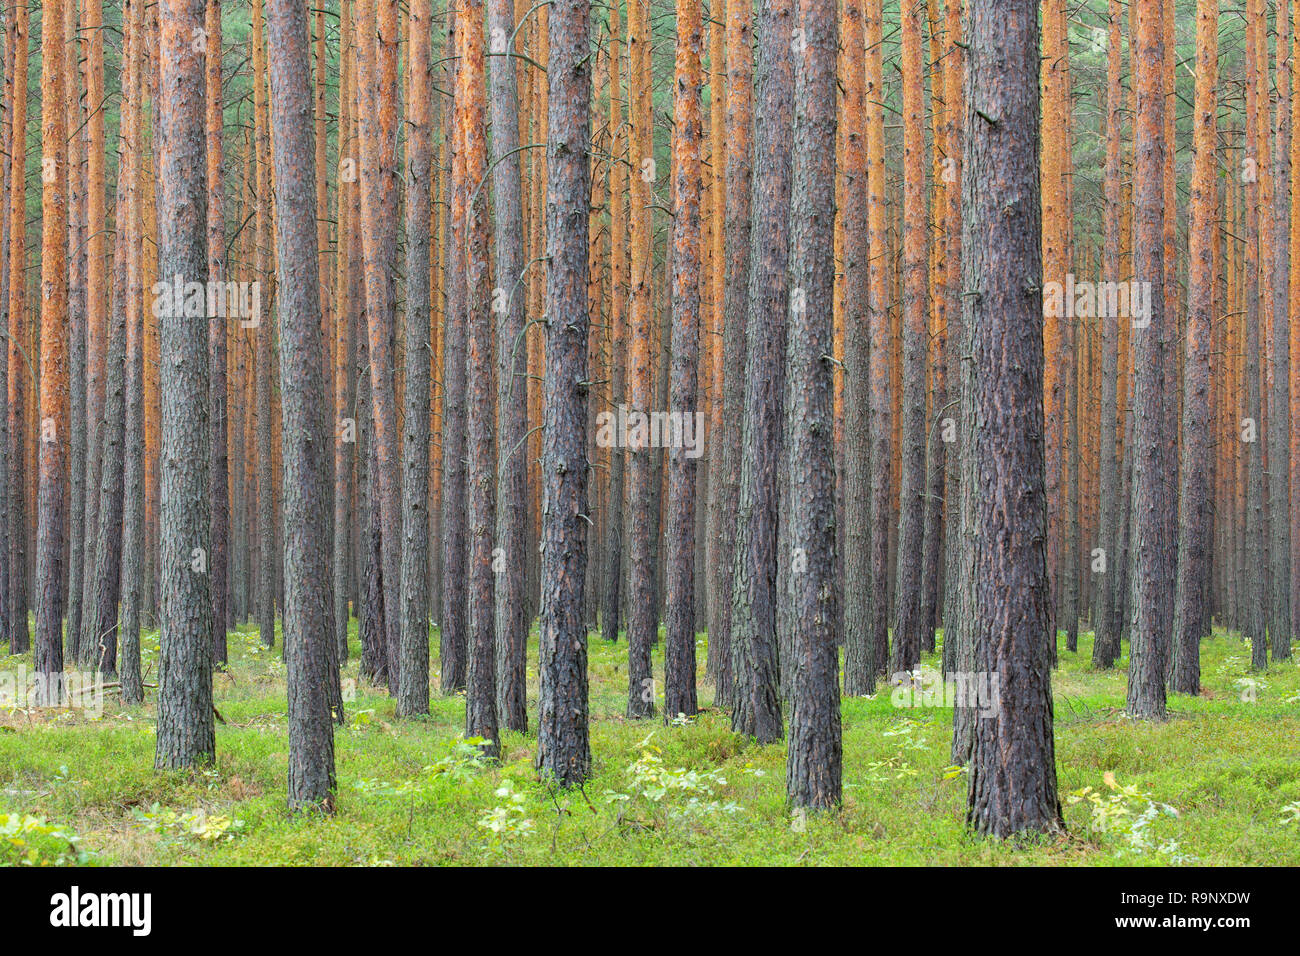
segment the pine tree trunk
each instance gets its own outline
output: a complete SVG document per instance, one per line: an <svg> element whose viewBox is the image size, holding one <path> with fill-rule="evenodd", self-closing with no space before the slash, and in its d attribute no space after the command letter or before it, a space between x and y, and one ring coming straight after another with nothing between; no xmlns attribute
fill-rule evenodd
<svg viewBox="0 0 1300 956"><path fill-rule="evenodd" d="M1048 645L1051 634L1050 591L1043 544L1046 522L1043 442L1043 321L1039 278L1042 274L1037 157L1039 126L1037 4L1028 0L970 0L968 20L967 114L963 177L963 266L966 290L964 326L968 329L970 361L964 363L963 491L973 523L964 539L963 581L973 613L969 620L975 669L999 688L993 713L976 721L969 775L967 824L976 832L1003 838L1024 831L1059 832L1063 827L1056 783Z"/></svg>
<svg viewBox="0 0 1300 956"><path fill-rule="evenodd" d="M162 377L160 550L159 555L160 613L158 721L155 766L160 769L208 764L216 760L212 698L212 605L207 562L210 558L209 514L197 504L209 500L208 413L209 379L206 324L193 321L175 301L161 311L160 360L167 373ZM161 197L159 268L162 277L178 277L182 283L207 281L205 54L201 44L196 51L193 36L203 26L205 0L167 0L160 13L161 25L158 147Z"/></svg>
<svg viewBox="0 0 1300 956"><path fill-rule="evenodd" d="M782 516L790 522L789 538L806 558L806 569L792 559L788 593L796 663L786 772L787 798L793 806L826 810L840 805L842 750L836 638L836 535L833 400L833 271L824 267L834 253L837 22L835 0L799 0L799 22L804 43L797 60L790 254L791 291L802 300L792 304L787 342L784 455L787 472Z"/></svg>
<svg viewBox="0 0 1300 956"><path fill-rule="evenodd" d="M590 774L586 631L583 620L583 592L587 554L587 451L586 430L588 314L588 219L590 212L590 128L591 58L589 54L590 6L588 0L556 0L550 11L550 49L547 63L548 103L547 295L546 300L546 414L542 469L544 482L538 769L565 788L583 784Z"/></svg>

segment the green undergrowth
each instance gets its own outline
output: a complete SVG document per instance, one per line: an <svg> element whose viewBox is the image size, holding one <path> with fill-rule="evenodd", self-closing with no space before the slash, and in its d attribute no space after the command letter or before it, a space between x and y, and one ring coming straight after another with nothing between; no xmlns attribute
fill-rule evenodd
<svg viewBox="0 0 1300 956"><path fill-rule="evenodd" d="M338 811L332 816L289 814L286 809L287 728L282 648L266 649L251 628L229 634L230 667L215 676L218 754L215 768L197 773L154 771L155 688L142 706L126 707L110 688L99 716L87 710L40 710L0 703L0 865L539 864L804 864L1073 865L1300 864L1300 667L1288 662L1251 675L1249 646L1221 631L1203 643L1203 694L1170 697L1168 722L1138 723L1123 715L1125 658L1113 672L1092 671L1090 634L1073 654L1062 645L1054 682L1058 778L1068 835L1011 846L970 837L964 826L966 777L950 764L951 710L940 707L896 708L887 685L873 698L844 698L844 807L838 814L793 814L784 801L784 744L761 746L731 733L727 714L712 707L712 686L701 685L702 714L670 723L626 720L626 644L590 641L592 778L581 791L559 791L539 779L533 767L536 733L502 732L500 763L486 763L462 737L464 698L438 694L438 660L432 660L433 703L427 719L397 719L387 693L357 680L357 635L346 668L346 723L337 731ZM156 632L144 635L146 683L155 683ZM0 657L0 673L32 668L30 655ZM536 720L537 673L529 664L530 720ZM708 646L701 636L697 653L702 669ZM662 677L662 643L655 652L656 673Z"/></svg>

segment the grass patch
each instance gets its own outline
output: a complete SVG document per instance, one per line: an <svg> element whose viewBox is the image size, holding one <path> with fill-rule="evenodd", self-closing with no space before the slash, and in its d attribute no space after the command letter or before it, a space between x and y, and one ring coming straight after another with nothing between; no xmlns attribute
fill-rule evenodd
<svg viewBox="0 0 1300 956"><path fill-rule="evenodd" d="M502 734L502 760L487 765L462 741L464 698L438 696L438 660L432 659L433 709L428 719L398 720L386 692L357 680L358 641L343 675L357 688L337 737L338 812L332 817L290 815L286 809L287 740L284 671L280 650L263 648L254 630L229 634L231 667L215 677L218 765L201 773L154 772L155 690L140 707L125 707L110 690L102 714L0 706L0 863L261 865L576 864L1168 865L1182 863L1300 865L1300 667L1290 662L1252 676L1248 645L1220 631L1202 644L1203 695L1170 697L1170 720L1152 726L1123 716L1126 658L1114 672L1091 670L1091 635L1082 635L1074 655L1062 648L1054 682L1058 776L1069 836L1018 848L972 838L964 828L966 777L949 766L951 710L894 708L887 686L873 698L844 698L844 807L837 815L792 815L784 800L784 745L759 746L730 732L727 715L712 708L712 687L701 686L702 715L681 725L625 720L626 646L590 638L593 778L581 792L555 791L534 772L535 732ZM32 668L30 655L0 658L0 673ZM530 721L536 719L536 670L529 665ZM144 636L146 668L156 657L156 634ZM29 861L13 839L27 839L38 851ZM655 651L655 672L662 678L662 644Z"/></svg>

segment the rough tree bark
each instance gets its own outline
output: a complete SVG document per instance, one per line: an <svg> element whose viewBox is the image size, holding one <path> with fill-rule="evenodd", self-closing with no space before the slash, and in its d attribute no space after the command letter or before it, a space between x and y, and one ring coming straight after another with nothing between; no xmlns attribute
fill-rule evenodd
<svg viewBox="0 0 1300 956"><path fill-rule="evenodd" d="M1043 338L1037 149L1039 128L1037 3L1032 0L971 0L969 8L966 136L963 169L965 326L969 331L970 361L964 363L963 416L966 420L963 477L974 523L964 545L972 551L962 568L973 611L970 622L975 668L998 682L999 699L993 715L976 721L968 794L968 824L975 832L1003 838L1024 831L1059 832L1063 826L1056 785L1048 641L1051 637L1050 591L1044 549L1046 510L1043 449Z"/></svg>
<svg viewBox="0 0 1300 956"><path fill-rule="evenodd" d="M590 195L590 134L591 60L589 53L590 0L555 0L550 11L550 50L547 64L548 104L547 278L546 413L542 471L544 483L538 768L561 786L578 786L588 778L591 766L588 720L587 650L583 611L587 534L586 400L588 391L587 348L589 331L587 242Z"/></svg>

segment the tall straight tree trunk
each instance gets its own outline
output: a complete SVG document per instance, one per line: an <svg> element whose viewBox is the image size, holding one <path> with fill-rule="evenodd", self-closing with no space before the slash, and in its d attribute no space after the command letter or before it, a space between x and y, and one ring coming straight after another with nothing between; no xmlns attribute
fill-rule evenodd
<svg viewBox="0 0 1300 956"><path fill-rule="evenodd" d="M330 578L323 573L329 562L328 516L321 504L327 499L329 446L320 313L311 92L307 46L307 8L304 0L271 0L268 22L274 158L277 260L282 352L280 363L283 453L285 590L283 628L288 703L289 743L288 803L291 809L314 808L332 811L336 786L330 684L338 685L337 669L331 676Z"/></svg>
<svg viewBox="0 0 1300 956"><path fill-rule="evenodd" d="M37 555L36 560L36 637L33 661L38 678L38 701L51 707L62 704L64 544L66 474L70 428L68 368L68 279L67 258L68 194L67 141L63 90L65 53L64 0L50 0L43 6L42 67L42 201L40 398Z"/></svg>
<svg viewBox="0 0 1300 956"><path fill-rule="evenodd" d="M161 602L157 744L155 762L157 769L209 764L216 758L212 697L212 605L206 562L210 554L209 515L198 504L209 500L208 415L209 389L207 327L186 317L176 301L161 309L160 358L168 373L161 378L162 400L161 444L162 457L159 568ZM204 21L204 0L167 0L160 12L161 27L158 149L161 197L159 268L162 277L178 277L181 282L207 282L205 51L192 42Z"/></svg>
<svg viewBox="0 0 1300 956"><path fill-rule="evenodd" d="M431 11L429 0L414 0L409 7L409 95L407 105L407 260L404 439L403 444L400 665L398 677L397 713L404 715L426 714L429 710L429 519L429 473L431 348L429 315L431 303L429 260L430 185L432 146L430 106L432 79L430 71Z"/></svg>
<svg viewBox="0 0 1300 956"><path fill-rule="evenodd" d="M1217 226L1217 200L1215 160L1218 4L1212 0L1199 0L1197 7L1197 60L1195 98L1194 161L1189 227L1188 313L1184 337L1185 356L1179 553L1171 687L1175 692L1198 694L1200 690L1199 644L1209 621L1202 585L1209 559L1212 505L1206 467L1210 452L1210 425L1208 417L1214 270L1212 258L1212 232ZM1281 587L1290 589L1289 575L1279 581ZM1286 515L1287 501L1274 501Z"/></svg>
<svg viewBox="0 0 1300 956"><path fill-rule="evenodd" d="M1269 406L1270 567L1272 579L1272 595L1269 634L1273 661L1284 660L1291 656L1291 542L1289 477L1290 423L1290 322L1288 317L1290 273L1288 234L1290 226L1289 194L1291 150L1291 72L1288 0L1277 0L1276 7L1276 65L1275 78L1277 93L1274 157L1270 175L1274 175L1273 246L1271 285L1273 320L1271 324L1273 361L1272 388Z"/></svg>
<svg viewBox="0 0 1300 956"><path fill-rule="evenodd" d="M627 181L624 163L613 161L609 167L607 196L610 210L610 380L610 409L615 412L626 403L627 336L625 328L627 277L626 247L627 229L625 186ZM610 448L610 472L604 548L604 572L602 608L602 637L607 641L617 641L624 597L622 583L625 566L624 531L625 451L617 441ZM611 132L611 155L622 156L628 139L624 127L621 82L620 22L618 4L612 4L609 11L610 55L609 125ZM498 411L500 438L503 450L517 446L520 440L508 441L508 422L502 418L509 382L503 377L499 383L500 393ZM515 374L514 349L523 349L520 335L512 336L509 354L500 347L506 340L499 334L500 374ZM503 463L500 476L498 523L502 525L508 482L514 480ZM499 642L498 684L505 679ZM510 401L526 401L522 386L517 397L512 393ZM506 223L500 203L496 203L498 222ZM498 531L504 548L507 538L504 529ZM498 589L498 607L503 603L503 589ZM499 267L503 242L497 241ZM526 508L526 489L519 501ZM526 478L526 468L514 465ZM515 298L512 294L508 304L513 307ZM711 626L710 647L714 646ZM512 215L509 205L504 215ZM503 632L499 625L498 642ZM507 355L511 356L508 368L506 364Z"/></svg>
<svg viewBox="0 0 1300 956"><path fill-rule="evenodd" d="M634 4L629 9L629 86L632 147L628 152L632 171L630 203L631 280L628 370L629 384L629 415L649 415L653 407L654 373L652 362L653 318L652 295L652 187L657 177L653 146L653 117L649 76L650 19L648 5ZM657 637L657 614L655 588L657 526L652 520L652 499L657 483L655 450L629 436L627 452L629 519L628 618L627 626L629 691L627 717L648 718L655 714L655 692L650 650Z"/></svg>
<svg viewBox="0 0 1300 956"><path fill-rule="evenodd" d="M465 584L467 578L466 443L466 355L467 351L465 249L464 229L469 195L465 177L465 150L460 125L454 121L455 111L460 110L459 60L451 66L454 88L451 157L451 192L450 223L447 259L449 276L444 333L442 463L443 582L440 625L441 688L445 695L465 688L468 651ZM450 14L449 49L459 49L459 36L464 28L460 2Z"/></svg>
<svg viewBox="0 0 1300 956"><path fill-rule="evenodd" d="M354 137L356 92L356 59L353 36L354 4L345 0L340 6L341 31L340 48L341 75L339 92L338 167L336 194L335 324L332 347L334 386L334 521L333 525L334 627L336 659L341 667L349 658L348 633L350 612L351 564L356 553L351 546L355 516L351 505L356 470L357 430L349 370L354 350L355 321L352 314L359 304L352 294L355 282L353 249L357 230L352 213L356 200L356 142Z"/></svg>
<svg viewBox="0 0 1300 956"><path fill-rule="evenodd" d="M9 356L11 349L9 341L10 251L9 237L12 205L16 194L23 190L10 190L12 162L8 157L12 138L12 117L15 87L12 71L7 68L15 57L16 41L15 30L9 26L10 8L0 10L0 26L4 31L4 41L0 43L0 68L4 72L3 95L3 121L0 125L0 146L4 151L4 158L0 158L0 336L4 336L4 345L0 352L0 641L6 640L9 634L8 618L9 604L9 489L11 474L18 464L11 458L9 442Z"/></svg>
<svg viewBox="0 0 1300 956"><path fill-rule="evenodd" d="M591 767L588 719L587 648L583 611L587 534L586 404L588 388L587 349L589 332L587 243L591 193L589 168L591 73L589 0L556 0L550 11L550 47L547 65L548 99L547 280L546 415L542 470L544 482L538 769L561 786L579 786L587 780Z"/></svg>
<svg viewBox="0 0 1300 956"><path fill-rule="evenodd" d="M393 346L395 298L390 270L396 246L395 237L397 118L397 0L368 0L367 9L375 9L374 27L366 29L362 39L368 71L362 80L361 167L362 237L374 444L379 467L371 477L380 500L387 678L390 694L398 691L400 656L401 529L400 446L397 423Z"/></svg>
<svg viewBox="0 0 1300 956"><path fill-rule="evenodd" d="M209 324L208 347L210 374L210 463L211 473L210 526L212 552L210 557L213 628L213 660L216 665L227 663L227 624L230 618L228 600L230 501L228 472L227 367L227 317L212 316ZM207 239L209 280L214 283L226 281L225 238L222 184L224 115L222 96L222 55L221 0L207 0L205 22L207 41L206 75L207 199L208 206Z"/></svg>
<svg viewBox="0 0 1300 956"><path fill-rule="evenodd" d="M787 349L785 460L788 476L784 489L791 542L806 555L806 571L791 561L789 590L796 662L786 774L787 796L793 806L828 810L840 804L842 751L836 637L836 535L833 406L833 271L825 267L834 254L837 18L835 0L799 0L799 23L804 41L796 72L795 126L790 269L792 292L803 297L791 310Z"/></svg>
<svg viewBox="0 0 1300 956"><path fill-rule="evenodd" d="M670 411L684 417L695 414L698 398L701 244L701 172L702 111L700 95L703 30L699 0L677 0L677 36L674 93L673 157L674 195L672 278L672 350ZM695 645L696 461L683 443L674 443L668 452L667 599L665 665L665 721L681 715L694 716L697 710Z"/></svg>
<svg viewBox="0 0 1300 956"><path fill-rule="evenodd" d="M256 470L258 549L257 620L262 642L267 647L273 646L276 602L276 559L274 464L272 427L273 401L272 379L273 325L269 309L256 326L256 360L257 465ZM264 289L272 288L270 256L271 234L271 151L266 102L265 61L263 33L262 0L253 0L252 59L253 71L255 161L257 176L255 227L255 272Z"/></svg>
<svg viewBox="0 0 1300 956"><path fill-rule="evenodd" d="M503 564L495 585L496 717L505 728L520 732L527 731L526 680L528 623L525 614L527 492L526 413L525 297L522 207L516 64L508 49L492 49L496 56L491 65L492 195L496 217L495 274L500 296L494 295L494 308L497 318L496 352L497 392L496 407L497 455L496 547L500 548ZM488 36L512 36L516 28L513 0L490 0L488 7ZM611 92L612 108L616 108L617 94ZM616 590L612 606L618 607Z"/></svg>
<svg viewBox="0 0 1300 956"><path fill-rule="evenodd" d="M1291 526L1291 586L1290 607L1292 616L1291 631L1293 636L1300 632L1300 536L1294 530L1300 519L1300 426L1300 386L1293 381L1290 393L1290 410L1291 428L1289 454L1290 483L1292 494L1289 510ZM1292 199L1289 220L1289 255L1292 265L1300 263L1300 195L1300 114L1300 90L1293 89L1291 101L1290 183ZM1293 6L1291 70L1300 60L1300 2ZM1300 282L1293 273L1289 288L1289 316L1300 316ZM1289 353L1293 359L1300 354L1300 321L1288 321L1290 336ZM1281 651L1283 658L1291 653L1289 644L1274 648L1275 658Z"/></svg>
<svg viewBox="0 0 1300 956"><path fill-rule="evenodd" d="M1119 316L1109 309L1102 319L1102 363L1100 461L1100 493L1102 508L1101 546L1103 566L1094 636L1092 664L1095 669L1109 669L1119 656L1119 625L1115 588L1110 584L1121 569L1118 541L1122 503L1118 454ZM1121 0L1109 0L1106 116L1106 145L1103 273L1106 281L1122 282L1121 267L1120 207L1122 200L1121 161L1122 107Z"/></svg>
<svg viewBox="0 0 1300 956"><path fill-rule="evenodd" d="M66 660L75 660L82 626L87 568L85 510L87 495L87 400L86 229L86 168L83 155L88 147L87 131L82 119L78 83L78 11L75 1L64 4L65 63L63 72L65 113L64 122L67 139L67 233L65 239L67 262L69 429L67 453L69 500L66 522L67 565L66 576Z"/></svg>
<svg viewBox="0 0 1300 956"><path fill-rule="evenodd" d="M1166 386L1160 345L1165 321L1163 284L1164 272L1162 243L1164 136L1162 114L1164 97L1160 76L1153 70L1137 71L1137 113L1135 121L1135 214L1134 271L1137 282L1151 282L1150 314L1136 318L1133 330L1135 440L1133 446L1133 465L1131 553L1133 590L1127 699L1127 710L1133 717L1163 719L1165 715L1165 674L1160 652L1160 616L1163 606L1162 590L1170 585L1161 572L1163 457L1162 441L1163 390ZM1136 40L1139 62L1160 63L1165 52L1160 12L1139 6Z"/></svg>
<svg viewBox="0 0 1300 956"><path fill-rule="evenodd" d="M12 70L14 78L9 188L9 318L7 339L9 434L14 459L8 473L9 501L0 505L7 513L9 547L6 564L8 569L7 634L11 654L24 653L31 647L27 619L26 577L26 458L26 395L30 380L26 355L21 345L25 339L26 253L26 176L29 25L29 12L27 4L17 4L13 33L14 56Z"/></svg>
<svg viewBox="0 0 1300 956"><path fill-rule="evenodd" d="M977 721L969 775L967 824L977 833L1004 838L1023 831L1059 832L1063 826L1057 790L1048 648L1051 598L1043 544L1046 522L1043 441L1043 329L1040 279L1042 274L1037 157L1039 126L1037 4L1031 0L969 0L967 111L963 179L963 265L966 290L964 327L968 330L970 361L963 363L964 482L973 524L967 537L962 586L969 592L975 668L998 682L1000 705L992 716Z"/></svg>
<svg viewBox="0 0 1300 956"><path fill-rule="evenodd" d="M847 0L844 9L844 32L841 38L846 64L844 76L844 206L841 211L844 225L845 316L844 461L844 628L845 660L844 693L852 697L875 692L870 642L872 518L871 514L870 409L871 399L868 139L866 125L867 82L863 0Z"/></svg>
<svg viewBox="0 0 1300 956"><path fill-rule="evenodd" d="M140 206L143 177L140 145L143 47L143 4L135 0L128 0L130 20L126 43L128 86L126 128L128 155L125 230L126 257L125 408L124 412L122 538L120 639L123 659L122 680L124 701L135 704L143 699L139 644L145 538L144 513L144 336L142 300L142 238L140 226ZM104 674L116 673L116 645L111 634L102 628L92 662Z"/></svg>
<svg viewBox="0 0 1300 956"><path fill-rule="evenodd" d="M925 185L923 102L923 71L920 4L905 5L902 20L902 57L904 132L903 208L904 230L902 275L903 289L903 356L902 443L896 583L896 618L890 667L893 672L911 671L918 665L924 638L920 604L926 455L926 359L928 335L926 316L927 284L927 219Z"/></svg>
<svg viewBox="0 0 1300 956"><path fill-rule="evenodd" d="M461 27L457 32L457 71L456 122L464 149L464 185L470 194L465 208L463 262L458 258L456 267L465 269L467 322L466 361L466 431L469 465L466 487L468 526L468 614L470 658L467 679L466 736L484 739L483 752L495 757L500 753L496 705L494 560L496 451L493 430L495 338L491 308L493 301L489 261L488 195L482 188L487 162L484 12L482 0L461 0Z"/></svg>
<svg viewBox="0 0 1300 956"><path fill-rule="evenodd" d="M892 471L894 448L893 400L890 386L891 328L885 153L884 147L883 16L881 0L866 0L865 31L867 49L868 243L870 252L869 293L870 363L871 391L869 413L871 488L870 510L872 534L870 564L871 604L869 610L867 656L856 665L870 673L860 675L860 685L868 694L874 690L875 678L886 670L888 659L888 630L890 603L890 528L893 524Z"/></svg>
<svg viewBox="0 0 1300 956"><path fill-rule="evenodd" d="M723 355L723 416L721 470L715 477L721 488L716 549L718 657L717 700L724 705L734 703L735 681L732 599L736 564L736 535L743 411L745 400L751 214L753 115L753 4L747 0L727 0L725 9L727 58L725 245L725 265Z"/></svg>
<svg viewBox="0 0 1300 956"><path fill-rule="evenodd" d="M792 159L787 146L793 134L794 71L790 55L795 16L790 0L763 0L758 13L759 34L756 91L753 194L764 199L754 204L750 240L745 378L732 609L731 633L734 685L732 729L767 744L782 737L777 608L778 600L779 464L782 460L783 404L786 374L786 326L797 307L806 307L806 289L800 295L789 288L788 275Z"/></svg>
<svg viewBox="0 0 1300 956"><path fill-rule="evenodd" d="M87 502L84 517L86 542L82 634L77 641L78 659L84 659L82 648L93 622L88 618L98 585L95 578L98 561L98 509L100 501L106 383L105 357L107 352L109 287L106 271L111 253L108 246L105 210L105 168L106 160L104 110L97 108L104 98L104 48L101 0L83 0L81 13L88 51L84 61L87 141L86 158L86 266L87 376L86 388L87 438L86 473ZM120 560L120 552L112 557L115 562Z"/></svg>
<svg viewBox="0 0 1300 956"><path fill-rule="evenodd" d="M87 604L79 657L82 663L97 663L101 646L117 643L118 607L122 592L123 530L123 470L124 454L126 353L129 289L127 279L127 224L123 215L114 243L112 316L107 343L102 424L100 487L92 490L98 501L94 568L89 568L94 584L91 602ZM125 211L127 204L126 184L129 161L124 127L119 136L119 173L114 208ZM143 689L133 673L131 684L124 680L122 690L124 703L139 703ZM127 47L133 42L127 29Z"/></svg>

